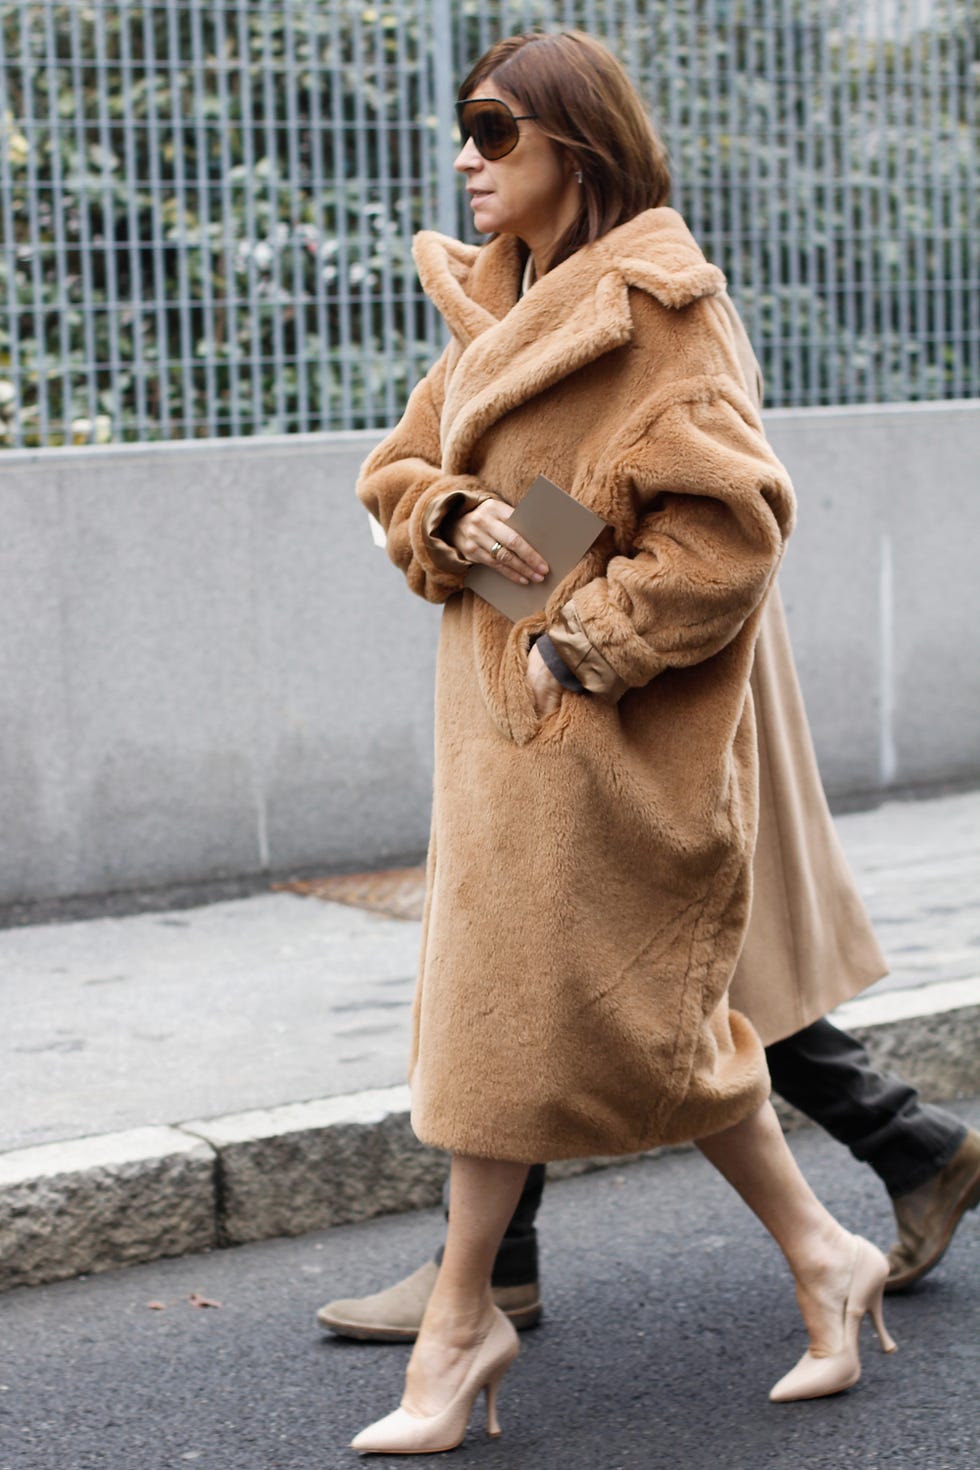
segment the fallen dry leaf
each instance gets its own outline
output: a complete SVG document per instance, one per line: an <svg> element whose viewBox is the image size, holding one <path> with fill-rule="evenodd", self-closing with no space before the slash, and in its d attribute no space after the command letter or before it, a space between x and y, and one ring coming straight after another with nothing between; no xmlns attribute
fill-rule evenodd
<svg viewBox="0 0 980 1470"><path fill-rule="evenodd" d="M148 1310L162 1311L166 1309L166 1303L158 1301L151 1301L146 1304Z"/></svg>
<svg viewBox="0 0 980 1470"><path fill-rule="evenodd" d="M324 878L272 884L273 891L284 891L379 912L402 920L419 920L422 916L425 894L425 866L340 875Z"/></svg>
<svg viewBox="0 0 980 1470"><path fill-rule="evenodd" d="M192 1292L188 1299L189 1303L196 1308L220 1308L222 1304L219 1301L207 1298L196 1292Z"/></svg>

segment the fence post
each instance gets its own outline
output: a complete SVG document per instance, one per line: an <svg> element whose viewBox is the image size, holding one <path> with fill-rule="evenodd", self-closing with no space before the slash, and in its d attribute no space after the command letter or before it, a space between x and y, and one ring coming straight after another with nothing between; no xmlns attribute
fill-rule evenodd
<svg viewBox="0 0 980 1470"><path fill-rule="evenodd" d="M432 15L433 70L435 87L434 99L437 122L435 142L437 178L437 228L444 234L455 236L458 232L458 205L459 183L452 165L456 151L452 134L453 104L454 100L453 69L452 18L450 0L433 0Z"/></svg>

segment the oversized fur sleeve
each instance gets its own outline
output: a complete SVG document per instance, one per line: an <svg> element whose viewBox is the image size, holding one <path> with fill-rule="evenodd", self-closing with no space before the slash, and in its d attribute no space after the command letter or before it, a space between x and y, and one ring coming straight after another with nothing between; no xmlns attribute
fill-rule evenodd
<svg viewBox="0 0 980 1470"><path fill-rule="evenodd" d="M492 495L475 476L448 475L441 472L440 416L449 348L414 389L400 423L365 460L355 489L361 502L383 525L389 557L405 574L410 589L431 602L443 602L461 587L469 566L449 543L438 536L438 527L448 514L472 509Z"/></svg>
<svg viewBox="0 0 980 1470"><path fill-rule="evenodd" d="M758 418L742 392L723 378L691 399L674 400L653 416L617 468L617 478L629 487L641 512L631 554L613 556L602 575L575 592L548 631L561 658L589 691L612 701L669 668L690 666L711 657L730 642L765 595L793 523L795 503L789 478L765 440Z"/></svg>

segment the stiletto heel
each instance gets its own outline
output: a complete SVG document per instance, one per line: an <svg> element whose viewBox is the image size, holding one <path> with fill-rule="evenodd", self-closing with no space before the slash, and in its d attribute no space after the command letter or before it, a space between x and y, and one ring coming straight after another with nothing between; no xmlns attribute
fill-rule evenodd
<svg viewBox="0 0 980 1470"><path fill-rule="evenodd" d="M501 1430L496 1408L497 1392L505 1370L503 1370L493 1379L486 1384L486 1402L487 1432L489 1436L495 1438L500 1436Z"/></svg>
<svg viewBox="0 0 980 1470"><path fill-rule="evenodd" d="M896 1351L896 1344L885 1328L882 1309L883 1290L888 1273L888 1262L881 1252L861 1237L854 1237L854 1253L850 1280L842 1307L839 1349L821 1355L808 1349L797 1365L774 1386L769 1395L771 1402L788 1402L831 1395L852 1387L860 1379L859 1330L864 1316L870 1314L883 1351L889 1353Z"/></svg>
<svg viewBox="0 0 980 1470"><path fill-rule="evenodd" d="M883 1285L875 1300L868 1305L874 1329L878 1339L881 1351L886 1354L897 1352L897 1344L889 1333L884 1323L883 1310L883 1300L884 1288Z"/></svg>
<svg viewBox="0 0 980 1470"><path fill-rule="evenodd" d="M507 1369L518 1355L519 1347L516 1331L505 1315L495 1307L493 1325L474 1356L468 1372L455 1396L445 1408L435 1415L421 1416L400 1408L362 1431L352 1442L351 1447L362 1453L421 1454L441 1452L456 1448L463 1441L475 1401L482 1390L486 1393L488 1434L499 1437L500 1429L496 1411L497 1390Z"/></svg>

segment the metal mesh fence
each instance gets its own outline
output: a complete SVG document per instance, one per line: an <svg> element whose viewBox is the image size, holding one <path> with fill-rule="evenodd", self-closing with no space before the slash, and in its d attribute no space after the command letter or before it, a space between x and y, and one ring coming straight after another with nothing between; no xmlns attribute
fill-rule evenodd
<svg viewBox="0 0 980 1470"><path fill-rule="evenodd" d="M675 173L674 199L709 255L724 268L764 365L770 403L799 405L973 396L980 393L980 169L976 126L980 54L975 0L409 0L365 7L342 0L160 0L156 3L0 3L0 445L40 445L385 426L397 417L411 384L439 349L442 331L411 270L410 237L423 225L466 234L451 122L456 82L492 40L519 29L579 26L605 38L630 69L667 139Z"/></svg>

